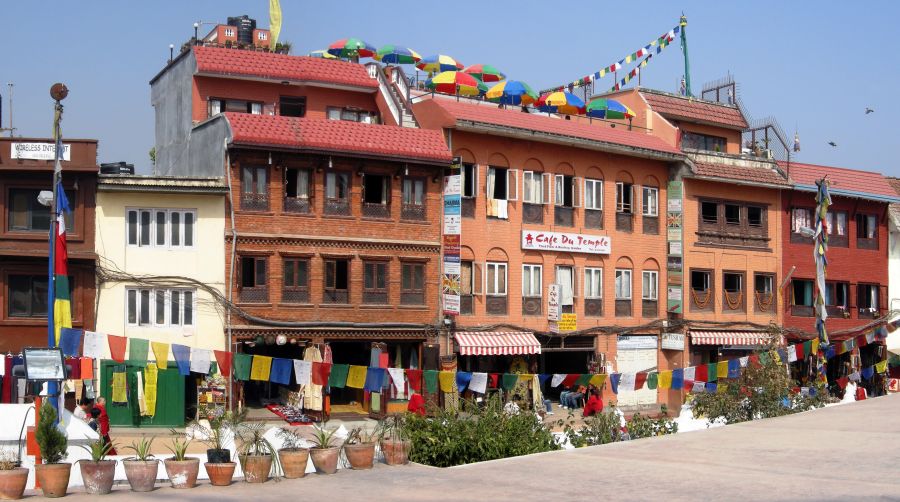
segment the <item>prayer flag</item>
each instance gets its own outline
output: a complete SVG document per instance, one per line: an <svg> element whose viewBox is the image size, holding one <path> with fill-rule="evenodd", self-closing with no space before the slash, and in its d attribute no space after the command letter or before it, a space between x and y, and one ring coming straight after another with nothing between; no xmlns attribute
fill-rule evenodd
<svg viewBox="0 0 900 502"><path fill-rule="evenodd" d="M299 359L294 359L293 362L296 384L301 385L308 385L311 383L312 365L312 361L301 360ZM332 368L332 375L334 372L334 365Z"/></svg>
<svg viewBox="0 0 900 502"><path fill-rule="evenodd" d="M874 367L870 366L865 368L861 371L862 378L865 380L871 380L874 375Z"/></svg>
<svg viewBox="0 0 900 502"><path fill-rule="evenodd" d="M397 392L400 393L404 392L405 388L405 384L404 371L402 368L387 368L388 372L390 376L392 383Z"/></svg>
<svg viewBox="0 0 900 502"><path fill-rule="evenodd" d="M580 374L578 378L575 382L575 386L584 386L586 387L589 383L592 376L591 374Z"/></svg>
<svg viewBox="0 0 900 502"><path fill-rule="evenodd" d="M708 382L705 387L705 391L708 393L716 393L717 391L717 383L713 382Z"/></svg>
<svg viewBox="0 0 900 502"><path fill-rule="evenodd" d="M700 364L702 365L697 366L695 372L693 380L705 382L710 380L709 376L708 365L704 364Z"/></svg>
<svg viewBox="0 0 900 502"><path fill-rule="evenodd" d="M120 366L113 369L112 380L112 402L114 405L123 404L127 404L126 375L124 368L124 366Z"/></svg>
<svg viewBox="0 0 900 502"><path fill-rule="evenodd" d="M519 382L526 383L526 384L533 380L534 375L532 374L526 374L522 373L524 374L519 374Z"/></svg>
<svg viewBox="0 0 900 502"><path fill-rule="evenodd" d="M692 382L697 380L696 375L696 367L692 366L683 368L683 382Z"/></svg>
<svg viewBox="0 0 900 502"><path fill-rule="evenodd" d="M635 384L636 382L635 374L630 372L621 374L619 385L619 391L626 391L633 392L636 388Z"/></svg>
<svg viewBox="0 0 900 502"><path fill-rule="evenodd" d="M502 376L502 381L501 385L503 390L508 391L512 390L515 386L518 380L518 374L512 374L504 373Z"/></svg>
<svg viewBox="0 0 900 502"><path fill-rule="evenodd" d="M367 366L350 365L346 385L348 387L359 389L363 389L365 386L365 382L367 374Z"/></svg>
<svg viewBox="0 0 900 502"><path fill-rule="evenodd" d="M646 381L648 377L648 372L640 372L635 375L634 389L639 390L643 388Z"/></svg>
<svg viewBox="0 0 900 502"><path fill-rule="evenodd" d="M684 378L684 373L683 369L676 369L672 371L672 382L671 386L672 390L680 390L683 388Z"/></svg>
<svg viewBox="0 0 900 502"><path fill-rule="evenodd" d="M406 377L409 384L410 389L416 392L421 393L422 381L422 377L423 371L416 369L407 369L406 372Z"/></svg>
<svg viewBox="0 0 900 502"><path fill-rule="evenodd" d="M619 385L621 377L621 373L614 373L610 375L609 380L611 385L611 389L614 394L618 394L619 390Z"/></svg>
<svg viewBox="0 0 900 502"><path fill-rule="evenodd" d="M754 354L750 356L749 357L749 363L754 367L758 368L761 366L760 362L760 358L758 354Z"/></svg>
<svg viewBox="0 0 900 502"><path fill-rule="evenodd" d="M806 355L813 355L815 354L813 350L812 349L812 341L810 340L803 343L803 347L802 349L804 353L804 358L805 356Z"/></svg>
<svg viewBox="0 0 900 502"><path fill-rule="evenodd" d="M838 385L842 390L846 388L849 382L849 378L845 376L838 379L837 378L837 383Z"/></svg>
<svg viewBox="0 0 900 502"><path fill-rule="evenodd" d="M350 366L346 364L333 364L331 367L330 375L328 379L328 386L334 388L341 389L346 386ZM315 368L315 363L311 363L311 368Z"/></svg>
<svg viewBox="0 0 900 502"><path fill-rule="evenodd" d="M798 346L802 348L802 344L799 344L796 346L790 346L786 351L787 358L787 362L789 363L797 361L797 346Z"/></svg>
<svg viewBox="0 0 900 502"><path fill-rule="evenodd" d="M539 374L538 376L539 380L539 384L541 388L543 388L548 380L551 378L551 374Z"/></svg>
<svg viewBox="0 0 900 502"><path fill-rule="evenodd" d="M887 360L883 360L875 364L875 366L876 372L880 374L885 373L887 369Z"/></svg>
<svg viewBox="0 0 900 502"><path fill-rule="evenodd" d="M658 372L649 372L647 379L647 385L648 389L652 390L656 390L658 387Z"/></svg>
<svg viewBox="0 0 900 502"><path fill-rule="evenodd" d="M371 392L381 392L384 386L385 369L380 367L368 367L367 370L366 380L364 390Z"/></svg>
<svg viewBox="0 0 900 502"><path fill-rule="evenodd" d="M248 354L240 353L236 353L233 355L234 373L235 378L242 381L250 380L252 360L253 356Z"/></svg>
<svg viewBox="0 0 900 502"><path fill-rule="evenodd" d="M862 347L868 345L867 333L856 337L856 344L860 347Z"/></svg>
<svg viewBox="0 0 900 502"><path fill-rule="evenodd" d="M56 195L56 234L54 240L54 244L52 268L53 273L52 296L52 316L48 318L53 322L55 340L55 344L59 346L62 328L71 328L72 324L69 277L68 272L65 213L70 211L68 200L61 182L57 181L55 189ZM62 148L62 139L60 135L56 139L57 150ZM56 170L62 169L57 155Z"/></svg>
<svg viewBox="0 0 900 502"><path fill-rule="evenodd" d="M83 356L93 359L103 359L103 345L104 341L103 339L104 335L96 332L89 331L85 331L84 334Z"/></svg>
<svg viewBox="0 0 900 502"><path fill-rule="evenodd" d="M270 381L276 383L284 385L290 385L293 366L292 360L284 358L273 358L271 364Z"/></svg>
<svg viewBox="0 0 900 502"><path fill-rule="evenodd" d="M423 375L425 386L426 392L430 394L435 394L438 390L438 371L434 370L424 370Z"/></svg>
<svg viewBox="0 0 900 502"><path fill-rule="evenodd" d="M179 371L180 375L187 376L190 374L190 348L186 346L178 344L173 344L171 347L174 358Z"/></svg>
<svg viewBox="0 0 900 502"><path fill-rule="evenodd" d="M560 386L566 378L568 374L553 374L551 381L551 387L555 388Z"/></svg>
<svg viewBox="0 0 900 502"><path fill-rule="evenodd" d="M269 24L270 38L269 47L272 52L274 50L280 34L282 23L282 12L280 4L280 0L269 0L269 6L270 26Z"/></svg>
<svg viewBox="0 0 900 502"><path fill-rule="evenodd" d="M663 371L659 373L658 382L658 388L664 390L671 389L672 381L672 371Z"/></svg>
<svg viewBox="0 0 900 502"><path fill-rule="evenodd" d="M136 363L141 366L145 366L148 358L149 341L147 339L135 338L130 338L128 346L128 358L132 363Z"/></svg>
<svg viewBox="0 0 900 502"><path fill-rule="evenodd" d="M472 378L472 373L468 372L457 371L456 376L456 383L457 387L460 392L464 391L468 386Z"/></svg>
<svg viewBox="0 0 900 502"><path fill-rule="evenodd" d="M455 381L455 372L451 371L440 371L439 376L440 388L441 392L448 393L454 392L456 384Z"/></svg>
<svg viewBox="0 0 900 502"><path fill-rule="evenodd" d="M214 350L215 358L217 362L220 374L225 377L231 377L232 357L232 353L229 351Z"/></svg>
<svg viewBox="0 0 900 502"><path fill-rule="evenodd" d="M191 354L190 371L203 374L208 374L210 369L211 362L210 351L206 349L194 348L192 346L190 353Z"/></svg>
<svg viewBox="0 0 900 502"><path fill-rule="evenodd" d="M93 359L88 357L83 357L80 359L81 377L84 380L90 380L94 379L94 374Z"/></svg>
<svg viewBox="0 0 900 502"><path fill-rule="evenodd" d="M251 380L268 382L270 379L272 361L272 357L257 355L252 355L252 361L250 378ZM177 360L177 354L176 356L176 362ZM174 351L175 346L173 346Z"/></svg>
<svg viewBox="0 0 900 502"><path fill-rule="evenodd" d="M168 362L169 344L155 341L151 343L152 351L153 351L158 369L163 370L167 369Z"/></svg>
<svg viewBox="0 0 900 502"><path fill-rule="evenodd" d="M563 387L568 388L573 386L580 376L580 374L568 374L562 383Z"/></svg>
<svg viewBox="0 0 900 502"><path fill-rule="evenodd" d="M472 373L472 377L468 384L469 390L480 394L485 394L487 385L487 373L475 372L477 373Z"/></svg>
<svg viewBox="0 0 900 502"><path fill-rule="evenodd" d="M716 372L717 378L727 378L729 366L729 362L726 360L717 362L717 367ZM714 381L712 377L707 381Z"/></svg>
<svg viewBox="0 0 900 502"><path fill-rule="evenodd" d="M690 390L691 393L704 393L706 390L706 383L701 381L694 381Z"/></svg>
<svg viewBox="0 0 900 502"><path fill-rule="evenodd" d="M739 363L741 368L747 367L749 362L749 356L744 356L740 358L739 359Z"/></svg>
<svg viewBox="0 0 900 502"><path fill-rule="evenodd" d="M108 344L111 357L115 361L121 363L125 363L125 355L127 343L127 339L124 337L112 335L107 335Z"/></svg>
<svg viewBox="0 0 900 502"><path fill-rule="evenodd" d="M313 385L318 385L322 386L326 385L330 378L330 373L332 369L332 363L320 362L313 362L311 379ZM363 370L363 379L365 375L365 370ZM357 388L362 388L362 383L361 385Z"/></svg>
<svg viewBox="0 0 900 502"><path fill-rule="evenodd" d="M739 378L740 374L740 363L738 359L733 359L728 361L728 370L727 377L730 379L734 379Z"/></svg>
<svg viewBox="0 0 900 502"><path fill-rule="evenodd" d="M61 349L64 356L74 356L78 355L78 350L81 343L81 336L84 331L67 327L63 327L60 331L60 339L59 346Z"/></svg>
<svg viewBox="0 0 900 502"><path fill-rule="evenodd" d="M593 385L599 389L602 388L606 380L606 374L593 374L589 383Z"/></svg>
<svg viewBox="0 0 900 502"><path fill-rule="evenodd" d="M158 374L158 368L156 364L152 363L146 365L144 372L144 385L143 390L145 406L145 415L153 417L155 416L157 400Z"/></svg>

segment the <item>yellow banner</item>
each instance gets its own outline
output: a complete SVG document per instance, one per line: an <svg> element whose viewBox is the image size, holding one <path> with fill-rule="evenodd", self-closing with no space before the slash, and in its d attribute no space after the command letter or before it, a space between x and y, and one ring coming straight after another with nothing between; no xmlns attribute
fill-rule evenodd
<svg viewBox="0 0 900 502"><path fill-rule="evenodd" d="M598 388L602 388L605 382L606 378L606 374L594 374L590 380L590 384Z"/></svg>
<svg viewBox="0 0 900 502"><path fill-rule="evenodd" d="M155 357L156 361L156 365L158 369L163 370L167 369L168 356L169 348L169 344L161 342L156 342L151 342L151 347Z"/></svg>
<svg viewBox="0 0 900 502"><path fill-rule="evenodd" d="M672 371L663 371L659 373L658 382L658 389L670 389L672 382Z"/></svg>
<svg viewBox="0 0 900 502"><path fill-rule="evenodd" d="M59 344L61 333L61 328L65 327L72 328L71 303L69 299L64 299L56 298L54 302L54 329L56 344L57 347Z"/></svg>
<svg viewBox="0 0 900 502"><path fill-rule="evenodd" d="M126 372L113 372L112 379L112 403L127 403L126 378Z"/></svg>
<svg viewBox="0 0 900 502"><path fill-rule="evenodd" d="M441 371L439 374L439 381L441 393L442 392L448 393L456 391L456 373L453 371Z"/></svg>
<svg viewBox="0 0 900 502"><path fill-rule="evenodd" d="M270 50L274 50L276 44L279 38L282 22L282 13L280 4L280 0L269 0L270 29Z"/></svg>
<svg viewBox="0 0 900 502"><path fill-rule="evenodd" d="M157 364L152 363L148 363L144 373L144 387L145 415L152 417L155 416L157 397L158 368Z"/></svg>
<svg viewBox="0 0 900 502"><path fill-rule="evenodd" d="M264 381L269 381L272 359L272 357L264 356L254 355L251 367L251 374L250 376L251 380Z"/></svg>
<svg viewBox="0 0 900 502"><path fill-rule="evenodd" d="M364 366L351 365L347 377L346 386L353 388L360 389L364 388L367 375L368 368Z"/></svg>
<svg viewBox="0 0 900 502"><path fill-rule="evenodd" d="M719 361L717 364L717 379L728 379L728 360L725 361Z"/></svg>

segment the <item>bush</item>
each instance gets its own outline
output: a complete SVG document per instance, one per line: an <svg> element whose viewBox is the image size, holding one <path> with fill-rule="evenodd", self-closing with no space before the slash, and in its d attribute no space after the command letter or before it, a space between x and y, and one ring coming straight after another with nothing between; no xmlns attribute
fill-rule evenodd
<svg viewBox="0 0 900 502"><path fill-rule="evenodd" d="M56 426L57 411L47 399L40 408L40 415L38 424L35 432L36 438L44 464L52 464L61 462L67 456L67 436Z"/></svg>
<svg viewBox="0 0 900 502"><path fill-rule="evenodd" d="M625 439L622 435L619 415L615 412L613 407L609 406L609 411L605 411L592 416L585 419L584 423L577 429L572 425L570 413L570 423L565 426L565 434L571 445L577 448L581 447L598 445L621 441Z"/></svg>
<svg viewBox="0 0 900 502"><path fill-rule="evenodd" d="M629 434L631 439L635 439L658 436L677 433L678 429L678 425L675 421L668 417L667 408L663 405L661 411L661 416L655 419L636 412L627 424Z"/></svg>
<svg viewBox="0 0 900 502"><path fill-rule="evenodd" d="M481 406L468 400L462 403L462 412L447 410L434 410L434 417L423 417L409 413L405 418L405 433L411 442L410 460L435 467L445 467L556 450L560 449L550 429L537 419L534 414L527 412L512 414L504 413L501 400L496 396L489 399Z"/></svg>

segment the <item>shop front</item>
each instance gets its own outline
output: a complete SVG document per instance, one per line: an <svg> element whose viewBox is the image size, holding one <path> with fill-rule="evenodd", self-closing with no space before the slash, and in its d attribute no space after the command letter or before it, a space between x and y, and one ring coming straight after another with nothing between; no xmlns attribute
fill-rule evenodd
<svg viewBox="0 0 900 502"><path fill-rule="evenodd" d="M756 330L730 331L721 330L689 330L691 352L690 361L691 365L705 364L722 360L738 358L749 355L768 344L772 336L768 331Z"/></svg>

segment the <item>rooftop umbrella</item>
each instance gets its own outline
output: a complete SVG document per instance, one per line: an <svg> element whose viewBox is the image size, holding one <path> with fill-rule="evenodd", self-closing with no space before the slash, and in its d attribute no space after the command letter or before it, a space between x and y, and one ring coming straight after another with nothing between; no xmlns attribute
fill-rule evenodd
<svg viewBox="0 0 900 502"><path fill-rule="evenodd" d="M615 100L606 98L598 98L588 103L586 109L588 116L596 118L607 119L631 119L635 117L635 113L627 106Z"/></svg>
<svg viewBox="0 0 900 502"><path fill-rule="evenodd" d="M465 68L464 72L474 76L485 82L496 82L505 80L506 76L501 72L491 65L476 64Z"/></svg>
<svg viewBox="0 0 900 502"><path fill-rule="evenodd" d="M395 45L387 45L380 47L375 55L375 59L387 64L414 64L418 62L422 59L420 55L411 49L402 47Z"/></svg>
<svg viewBox="0 0 900 502"><path fill-rule="evenodd" d="M556 113L568 115L584 114L585 110L585 105L582 99L568 92L562 92L554 92L543 95L537 100L536 105L540 111L550 113Z"/></svg>
<svg viewBox="0 0 900 502"><path fill-rule="evenodd" d="M484 84L474 77L465 73L458 71L445 71L426 81L426 87L435 91L447 94L455 94L471 96L480 94L482 90L479 85L483 86Z"/></svg>
<svg viewBox="0 0 900 502"><path fill-rule="evenodd" d="M329 45L327 52L335 57L342 58L375 57L376 49L372 46L361 40L356 38L341 39Z"/></svg>
<svg viewBox="0 0 900 502"><path fill-rule="evenodd" d="M442 55L433 55L421 59L415 66L419 69L431 73L438 73L448 71L457 71L463 69L463 65L450 56Z"/></svg>
<svg viewBox="0 0 900 502"><path fill-rule="evenodd" d="M511 80L508 80L494 85L486 94L486 98L493 102L510 105L528 105L534 103L538 98L538 94L524 82Z"/></svg>
<svg viewBox="0 0 900 502"><path fill-rule="evenodd" d="M325 50L316 50L308 53L307 55L310 57L320 58L327 59L337 59L337 57L330 54Z"/></svg>

